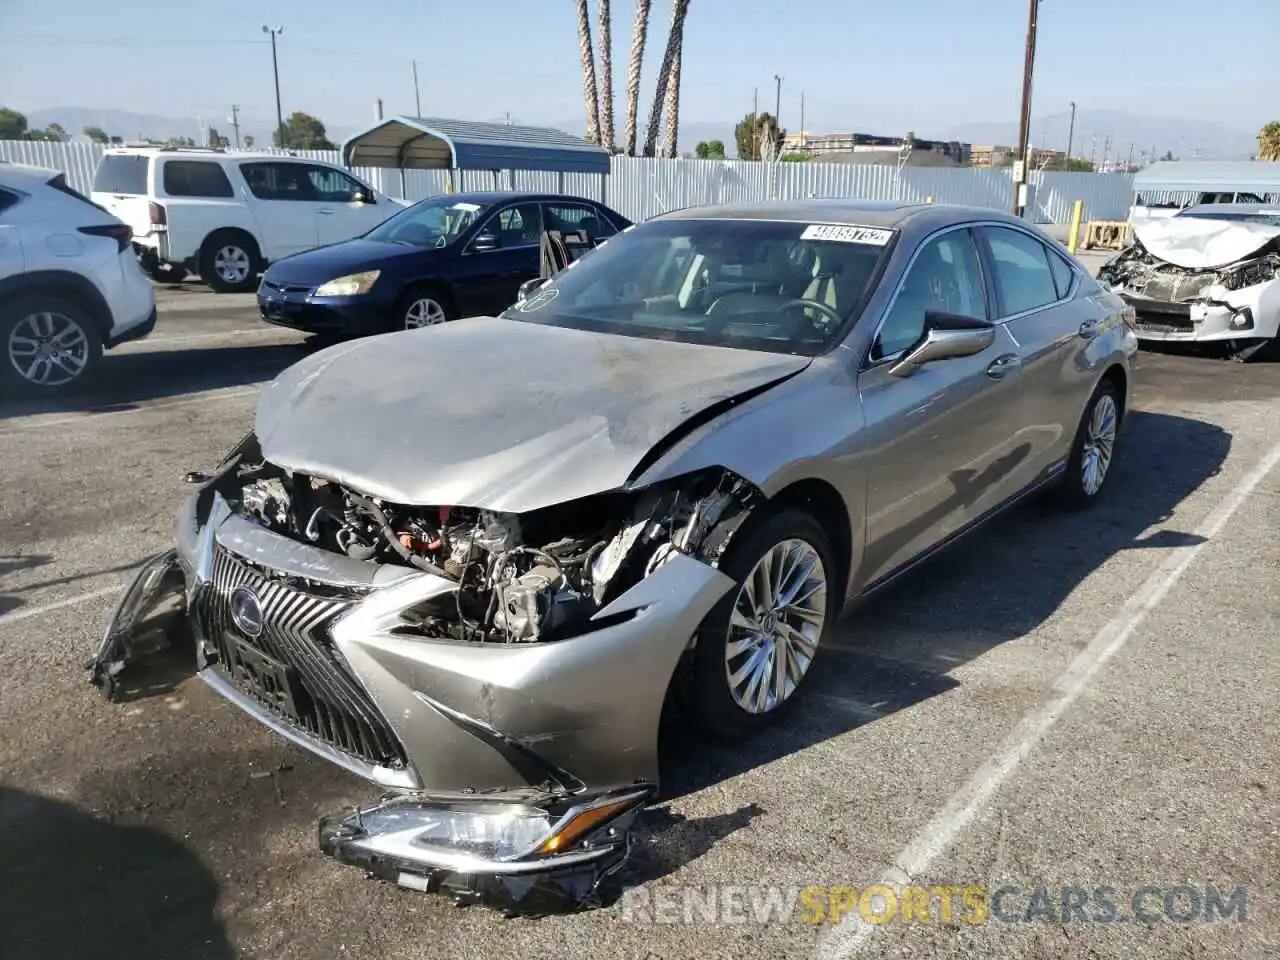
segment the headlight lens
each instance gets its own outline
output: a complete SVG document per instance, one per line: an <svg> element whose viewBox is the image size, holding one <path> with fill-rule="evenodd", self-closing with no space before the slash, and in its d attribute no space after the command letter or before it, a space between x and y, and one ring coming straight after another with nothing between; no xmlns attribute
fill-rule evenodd
<svg viewBox="0 0 1280 960"><path fill-rule="evenodd" d="M352 296L366 294L380 275L380 271L372 270L343 276L327 282L316 289L315 296Z"/></svg>

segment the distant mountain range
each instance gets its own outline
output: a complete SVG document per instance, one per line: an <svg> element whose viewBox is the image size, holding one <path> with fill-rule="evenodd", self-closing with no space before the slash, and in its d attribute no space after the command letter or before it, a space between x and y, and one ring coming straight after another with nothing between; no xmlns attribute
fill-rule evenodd
<svg viewBox="0 0 1280 960"><path fill-rule="evenodd" d="M1115 111L1077 111L1071 149L1074 156L1102 160L1110 137L1110 158L1126 159L1132 145L1134 160L1144 160L1153 149L1158 158L1168 152L1181 159L1247 159L1256 151L1256 131L1235 128L1210 121L1145 116ZM99 126L109 134L127 139L184 136L201 141L205 127L212 126L229 139L235 137L227 116L181 118L135 112L67 106L29 111L27 117L31 128L43 128L56 121L71 134L80 134L86 126ZM941 130L916 129L920 138L961 140L973 144L1015 145L1018 133L1016 122L972 122ZM734 150L734 122L681 121L679 141L681 151L692 151L698 142L720 139L731 154ZM1066 111L1033 119L1030 132L1031 145L1062 149L1066 146L1070 115ZM252 135L258 144L270 144L273 125L262 121L242 121L240 135ZM354 125L335 124L326 128L330 139L338 143L361 127ZM581 118L545 124L567 132L582 134L585 125ZM875 134L899 133L876 128L856 131ZM850 132L814 127L809 133Z"/></svg>

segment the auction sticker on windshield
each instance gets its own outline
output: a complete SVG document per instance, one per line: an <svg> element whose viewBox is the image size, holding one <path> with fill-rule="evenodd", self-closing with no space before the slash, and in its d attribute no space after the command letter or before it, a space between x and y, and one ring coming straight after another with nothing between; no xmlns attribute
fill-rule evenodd
<svg viewBox="0 0 1280 960"><path fill-rule="evenodd" d="M801 236L801 240L821 240L884 246L891 240L892 231L858 226L835 224L811 224L805 228Z"/></svg>

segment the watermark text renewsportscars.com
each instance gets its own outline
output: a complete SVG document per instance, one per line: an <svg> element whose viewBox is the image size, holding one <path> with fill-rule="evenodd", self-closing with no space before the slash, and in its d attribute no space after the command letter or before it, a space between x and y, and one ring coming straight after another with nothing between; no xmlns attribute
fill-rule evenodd
<svg viewBox="0 0 1280 960"><path fill-rule="evenodd" d="M1143 885L1125 889L1104 885L1027 886L941 885L806 886L717 885L629 889L619 905L623 922L653 924L834 924L857 919L877 926L896 923L958 925L1055 923L1111 924L1115 923L1174 924L1246 922L1249 909L1248 888L1211 885Z"/></svg>

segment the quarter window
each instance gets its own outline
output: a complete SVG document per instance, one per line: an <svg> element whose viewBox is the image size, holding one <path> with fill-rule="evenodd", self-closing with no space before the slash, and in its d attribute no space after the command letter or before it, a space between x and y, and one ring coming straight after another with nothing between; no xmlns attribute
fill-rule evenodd
<svg viewBox="0 0 1280 960"><path fill-rule="evenodd" d="M1049 262L1059 299L1065 298L1069 294L1074 277L1074 271L1064 258L1051 248L1046 248Z"/></svg>
<svg viewBox="0 0 1280 960"><path fill-rule="evenodd" d="M985 233L991 256L995 281L1001 304L1000 316L1006 317L1037 309L1052 304L1060 298L1048 258L1049 252L1043 243L1020 231L1001 227L986 228Z"/></svg>
<svg viewBox="0 0 1280 960"><path fill-rule="evenodd" d="M169 160L163 166L163 180L165 193L171 197L231 198L235 195L232 186L220 164L207 161L191 161Z"/></svg>
<svg viewBox="0 0 1280 960"><path fill-rule="evenodd" d="M16 194L0 189L0 212L1 212L18 203L19 198Z"/></svg>
<svg viewBox="0 0 1280 960"><path fill-rule="evenodd" d="M978 257L970 230L954 230L925 243L910 267L872 347L871 361L879 361L909 348L924 334L926 312L940 312L980 319L987 318Z"/></svg>

